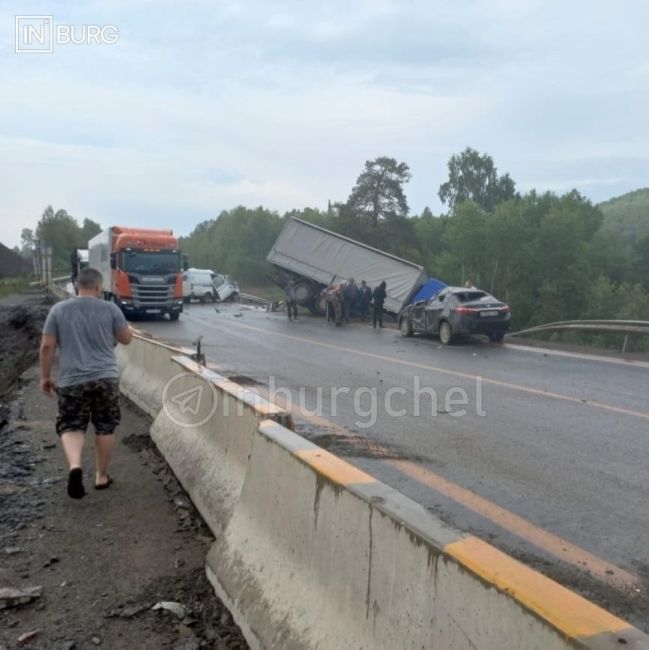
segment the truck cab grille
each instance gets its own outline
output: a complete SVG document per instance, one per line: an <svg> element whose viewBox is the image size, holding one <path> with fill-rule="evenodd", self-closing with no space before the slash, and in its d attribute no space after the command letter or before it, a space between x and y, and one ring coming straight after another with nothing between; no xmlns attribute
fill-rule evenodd
<svg viewBox="0 0 649 650"><path fill-rule="evenodd" d="M166 306L174 296L174 285L148 284L132 284L134 305L137 307L141 306L146 307L159 307Z"/></svg>

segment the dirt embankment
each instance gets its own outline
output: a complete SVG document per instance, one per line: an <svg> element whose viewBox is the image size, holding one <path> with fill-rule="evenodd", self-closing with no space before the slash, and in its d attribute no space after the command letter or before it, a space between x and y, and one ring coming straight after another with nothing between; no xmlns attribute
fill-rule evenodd
<svg viewBox="0 0 649 650"><path fill-rule="evenodd" d="M125 402L111 472L115 483L106 491L93 491L94 465L91 430L88 434L83 466L88 495L79 501L67 498L65 460L54 432L55 401L40 394L36 361L38 336L49 305L42 297L33 296L10 303L0 300L0 341L5 419L0 430L0 650L19 648L63 650L93 648L194 650L204 648L243 650L248 647L226 608L218 601L204 573L204 559L213 538L149 437L149 420Z"/></svg>
<svg viewBox="0 0 649 650"><path fill-rule="evenodd" d="M46 296L39 292L29 294L8 297L0 300L0 403L5 402L4 398L21 374L38 359L38 343L44 321L52 302Z"/></svg>

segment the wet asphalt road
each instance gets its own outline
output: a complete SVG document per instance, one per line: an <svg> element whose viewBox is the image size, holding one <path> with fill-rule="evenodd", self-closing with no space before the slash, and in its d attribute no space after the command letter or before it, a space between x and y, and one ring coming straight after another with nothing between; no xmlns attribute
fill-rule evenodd
<svg viewBox="0 0 649 650"><path fill-rule="evenodd" d="M200 334L208 362L263 393L268 386L291 396L294 406L316 409L319 390L323 404L317 415L297 416L298 432L356 464L419 502L453 525L478 535L607 606L646 629L649 564L649 363L623 362L489 344L478 339L443 348L436 339L402 338L395 329L376 330L359 323L338 329L310 316L291 324L284 315L230 305L191 305L178 322L143 322L138 326L165 340L188 346ZM335 398L331 388L341 389Z"/></svg>

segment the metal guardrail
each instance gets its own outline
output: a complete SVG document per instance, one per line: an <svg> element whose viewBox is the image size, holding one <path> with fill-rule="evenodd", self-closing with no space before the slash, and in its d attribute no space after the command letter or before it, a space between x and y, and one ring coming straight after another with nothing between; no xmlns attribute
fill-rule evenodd
<svg viewBox="0 0 649 650"><path fill-rule="evenodd" d="M244 302L256 304L263 306L269 311L271 310L274 303L272 301L250 294L240 292L238 295L239 302Z"/></svg>
<svg viewBox="0 0 649 650"><path fill-rule="evenodd" d="M649 334L649 321L633 320L603 320L584 320L562 321L544 324L508 334L508 337L514 337L532 333L548 331L588 331L602 333L615 333L624 334L625 336L622 348L622 352L626 351L629 335L645 334Z"/></svg>

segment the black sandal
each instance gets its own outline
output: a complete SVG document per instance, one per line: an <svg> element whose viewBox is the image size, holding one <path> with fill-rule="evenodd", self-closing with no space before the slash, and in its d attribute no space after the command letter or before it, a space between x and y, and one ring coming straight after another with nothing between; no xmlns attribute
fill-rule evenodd
<svg viewBox="0 0 649 650"><path fill-rule="evenodd" d="M108 474L107 476L107 481L104 483L97 485L96 483L95 488L97 490L103 490L108 489L113 482L113 480Z"/></svg>
<svg viewBox="0 0 649 650"><path fill-rule="evenodd" d="M75 499L80 499L84 497L86 493L83 484L83 473L81 468L75 468L69 471L67 490L68 496Z"/></svg>

